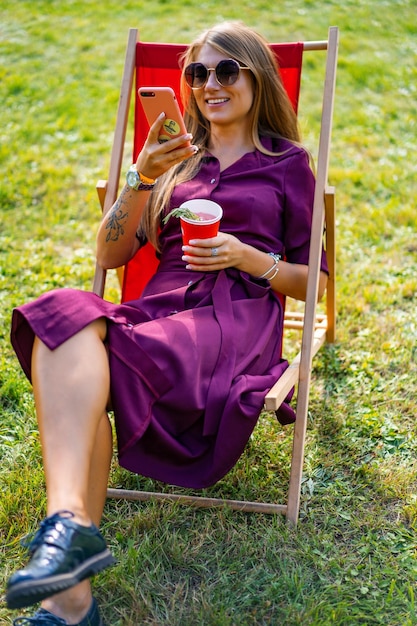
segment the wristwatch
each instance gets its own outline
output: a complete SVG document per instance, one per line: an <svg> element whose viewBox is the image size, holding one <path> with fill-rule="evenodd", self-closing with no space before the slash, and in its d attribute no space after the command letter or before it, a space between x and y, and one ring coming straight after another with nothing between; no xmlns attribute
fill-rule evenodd
<svg viewBox="0 0 417 626"><path fill-rule="evenodd" d="M131 189L138 190L152 190L156 182L157 181L146 177L137 170L136 164L132 164L129 168L126 176L126 180L127 184Z"/></svg>

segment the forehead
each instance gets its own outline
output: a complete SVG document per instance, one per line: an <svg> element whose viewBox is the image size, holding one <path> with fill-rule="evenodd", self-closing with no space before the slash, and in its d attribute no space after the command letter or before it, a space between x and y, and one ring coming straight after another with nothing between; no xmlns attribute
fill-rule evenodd
<svg viewBox="0 0 417 626"><path fill-rule="evenodd" d="M204 44L200 49L196 56L196 61L204 64L209 67L214 67L220 61L231 57L221 52L209 44Z"/></svg>

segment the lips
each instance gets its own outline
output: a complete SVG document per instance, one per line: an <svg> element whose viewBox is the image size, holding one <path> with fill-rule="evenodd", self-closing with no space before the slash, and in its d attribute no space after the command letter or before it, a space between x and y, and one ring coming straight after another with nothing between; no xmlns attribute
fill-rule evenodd
<svg viewBox="0 0 417 626"><path fill-rule="evenodd" d="M212 105L221 104L226 102L230 99L228 98L209 98L211 99L207 99L206 102L208 105Z"/></svg>

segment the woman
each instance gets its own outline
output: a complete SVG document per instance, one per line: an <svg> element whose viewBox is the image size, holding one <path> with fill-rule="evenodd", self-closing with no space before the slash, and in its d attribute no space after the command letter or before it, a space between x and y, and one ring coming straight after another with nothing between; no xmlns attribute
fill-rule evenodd
<svg viewBox="0 0 417 626"><path fill-rule="evenodd" d="M186 124L190 134L159 145L157 137L164 120L163 111L152 127L119 199L99 227L96 258L103 269L124 265L147 239L159 250L160 266L139 300L122 305L109 304L92 294L74 290L56 290L14 311L12 341L25 373L32 379L42 445L48 497L48 514L31 545L32 560L9 580L7 595L9 607L22 607L43 599L42 608L31 618L19 618L14 623L21 624L102 624L87 578L113 561L97 527L104 507L113 439L106 409L110 401L115 415L120 464L132 471L182 486L200 488L213 484L229 471L241 454L261 412L266 392L288 365L280 359L283 313L277 292L300 299L305 299L314 181L305 150L300 146L296 118L280 81L273 56L265 40L244 25L224 23L205 32L189 48L183 61L182 86L186 107ZM219 235L207 240L194 240L182 247L179 220L162 218L186 200L199 197L215 200L224 208ZM327 266L323 256L319 293L325 290Z"/></svg>

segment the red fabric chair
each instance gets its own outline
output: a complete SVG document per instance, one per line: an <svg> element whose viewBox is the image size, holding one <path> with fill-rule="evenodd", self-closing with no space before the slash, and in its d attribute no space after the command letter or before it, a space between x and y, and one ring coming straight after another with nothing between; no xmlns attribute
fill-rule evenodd
<svg viewBox="0 0 417 626"><path fill-rule="evenodd" d="M298 384L296 417L287 504L238 501L163 493L109 489L108 496L136 500L162 499L207 507L228 505L239 510L285 514L289 522L295 525L298 521L312 362L314 356L326 341L334 343L336 321L335 276L335 190L327 184L339 33L337 27L330 27L327 41L271 44L279 63L283 82L295 110L297 112L300 90L301 74L304 51L327 50L325 77L319 93L322 98L322 117L316 164L316 182L310 250L306 301L303 313L286 311L285 328L296 328L302 331L301 349L288 368L265 397L265 410L276 411L293 387ZM132 88L136 75L136 86L172 86L180 103L178 57L186 48L186 44L145 43L137 41L137 29L130 29L108 180L98 182L97 189L103 212L109 211L117 198ZM122 281L122 301L137 298L154 272L158 263L153 248L147 243L124 268ZM324 224L326 236L325 243L330 274L326 294L326 314L318 314L316 309ZM136 88L133 158L134 162L147 135L148 125L139 103ZM97 266L92 290L102 297L104 292L106 272Z"/></svg>
<svg viewBox="0 0 417 626"><path fill-rule="evenodd" d="M149 127L137 94L137 87L142 86L169 86L173 88L176 94L178 102L181 102L179 90L180 73L179 60L182 53L186 50L187 46L183 44L168 44L136 42L136 59L135 63L136 73L134 139L132 162L135 162L147 135ZM122 301L127 301L139 297L143 289L154 272L158 264L152 245L146 244L124 268L122 292ZM297 112L299 95L303 54L304 47L302 43L284 43L272 45L279 64L283 82L295 110Z"/></svg>

